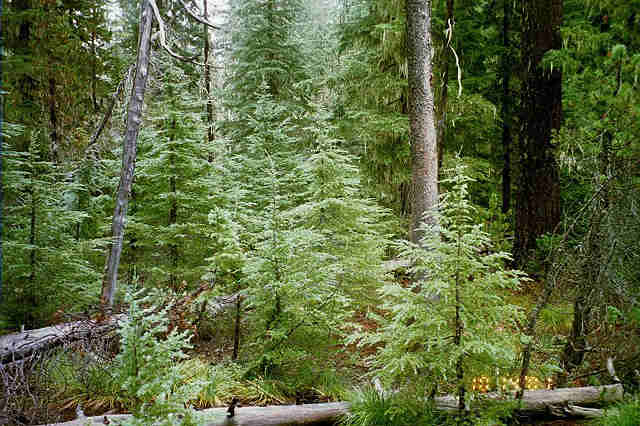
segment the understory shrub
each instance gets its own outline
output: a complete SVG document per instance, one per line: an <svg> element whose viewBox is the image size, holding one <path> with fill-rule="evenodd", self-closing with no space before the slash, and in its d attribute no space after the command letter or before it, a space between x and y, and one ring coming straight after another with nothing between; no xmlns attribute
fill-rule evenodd
<svg viewBox="0 0 640 426"><path fill-rule="evenodd" d="M518 319L523 317L521 308L507 302L505 295L518 288L520 281L528 279L522 272L507 269L505 264L511 258L508 253L494 251L489 236L480 224L474 223L475 211L468 198L468 184L471 179L467 177L463 165L458 165L441 184L452 189L445 193L436 212L437 224L425 226L423 240L418 244L407 243L402 246L402 256L407 260L414 279L406 284L395 282L384 285L379 293L383 303L379 311L369 316L380 325L376 330L356 333L349 340L362 346L378 348L376 352L369 360L373 369L372 375L378 376L386 385L401 389L421 379L427 388L435 389L439 385L447 386L456 383L459 395L467 402L465 391L473 374L491 368L509 369L513 364L519 344Z"/></svg>
<svg viewBox="0 0 640 426"><path fill-rule="evenodd" d="M404 393L383 394L371 386L366 386L352 392L347 398L351 403L350 413L343 418L341 424L345 426L414 426L419 425L423 426L455 424L447 416L437 412L426 398L418 398L414 395L410 396Z"/></svg>
<svg viewBox="0 0 640 426"><path fill-rule="evenodd" d="M636 426L640 425L640 395L636 395L628 400L607 410L605 415L597 424L604 426Z"/></svg>

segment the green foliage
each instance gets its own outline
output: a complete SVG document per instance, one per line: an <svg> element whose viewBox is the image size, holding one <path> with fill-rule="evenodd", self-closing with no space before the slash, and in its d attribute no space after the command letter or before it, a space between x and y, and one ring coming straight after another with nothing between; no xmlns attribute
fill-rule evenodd
<svg viewBox="0 0 640 426"><path fill-rule="evenodd" d="M104 412L109 410L130 409L136 405L136 399L122 392L120 385L115 376L111 373L112 365L107 354L95 351L89 353L82 351L73 352L60 351L47 360L45 367L47 373L46 377L51 387L57 390L57 402L63 410L80 406L86 414Z"/></svg>
<svg viewBox="0 0 640 426"><path fill-rule="evenodd" d="M253 109L252 105L261 91L257 90L264 84L269 94L276 100L288 103L290 108L287 112L292 113L303 104L303 95L298 84L306 78L299 46L293 38L296 23L302 11L300 0L259 1L255 0L243 0L233 3L231 16L233 56L232 74L227 99L236 111L246 108Z"/></svg>
<svg viewBox="0 0 640 426"><path fill-rule="evenodd" d="M57 309L72 310L84 309L97 298L100 276L97 269L87 261L85 255L96 241L78 242L75 235L76 226L87 216L74 204L74 194L83 188L69 179L67 174L54 164L43 159L43 140L33 132L28 152L5 151L3 155L6 169L3 175L3 184L5 193L3 249L6 263L3 269L3 299L1 313L12 329L24 324L26 328L36 328L50 321L53 314Z"/></svg>
<svg viewBox="0 0 640 426"><path fill-rule="evenodd" d="M596 423L603 426L635 426L640 425L640 397L636 396L630 398L626 401L611 408L607 409L604 417Z"/></svg>
<svg viewBox="0 0 640 426"><path fill-rule="evenodd" d="M455 424L454 420L435 410L427 398L420 398L415 395L396 393L388 395L382 394L372 386L357 389L346 397L351 402L350 413L342 420L341 424L347 426L410 426L419 425L423 426Z"/></svg>
<svg viewBox="0 0 640 426"><path fill-rule="evenodd" d="M344 12L344 23L340 29L340 52L343 63L336 73L330 77L331 84L340 86L334 106L335 123L341 135L348 143L347 147L360 158L364 187L383 204L398 213L407 214L409 207L407 196L410 179L407 108L408 104L406 76L407 72L407 61L405 55L405 21L403 1L384 2L367 1L352 3Z"/></svg>
<svg viewBox="0 0 640 426"><path fill-rule="evenodd" d="M168 306L161 308L149 303L153 295L142 296L143 291L125 293L125 301L129 306L127 318L123 321L118 329L120 340L120 350L114 361L113 377L120 386L122 393L134 399L133 418L123 424L142 425L159 422L168 425L176 424L197 425L196 414L184 405L199 392L204 386L204 382L197 380L189 380L190 372L181 367L180 362L186 360L189 356L184 352L192 347L189 343L191 337L188 331L179 332L175 330L169 331Z"/></svg>
<svg viewBox="0 0 640 426"><path fill-rule="evenodd" d="M519 308L504 301L503 293L517 288L524 275L520 272L505 269L504 263L510 259L508 253L491 251L490 239L481 226L473 223L474 208L468 201L467 185L470 180L460 165L450 172L451 177L444 181L453 188L443 196L438 213L439 225L426 229L426 236L420 245L405 243L402 248L402 255L412 265L411 270L419 279L406 286L396 283L387 284L379 291L384 301L381 307L384 313L371 315L380 325L377 331L357 333L350 339L359 342L360 346L375 345L379 348L370 361L375 373L390 383L404 383L418 376L429 376L432 384L445 383L454 376L456 360L461 357L464 361L465 374L484 366L510 366L514 359L519 335L516 322L523 315ZM454 343L456 307L459 311L463 329L459 345Z"/></svg>
<svg viewBox="0 0 640 426"><path fill-rule="evenodd" d="M205 127L201 120L201 112L204 104L193 95L193 84L186 73L176 66L162 66L161 84L154 95L155 102L150 106L148 113L148 126L141 131L136 172L136 183L132 199L126 238L130 241L125 254L132 265L143 264L146 268L137 268L140 279L147 280L155 285L167 285L177 290L181 282L195 283L205 274L206 258L210 254L206 211L210 208L209 195L213 188L210 176L214 167L208 160L212 147L205 141Z"/></svg>

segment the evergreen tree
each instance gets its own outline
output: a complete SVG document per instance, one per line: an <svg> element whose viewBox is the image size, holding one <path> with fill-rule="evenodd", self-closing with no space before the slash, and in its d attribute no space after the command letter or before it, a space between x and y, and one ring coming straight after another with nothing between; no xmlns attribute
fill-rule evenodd
<svg viewBox="0 0 640 426"><path fill-rule="evenodd" d="M517 320L521 315L519 308L506 302L501 294L504 290L517 288L522 275L517 271L506 270L504 265L511 257L505 252L492 252L489 237L478 224L473 223L474 208L468 200L468 177L460 164L442 183L452 188L443 194L438 213L438 225L426 225L423 241L419 244L404 243L402 254L413 266L412 271L423 278L407 286L391 282L380 289L385 315L372 314L372 318L380 325L377 331L357 333L350 338L362 345L376 345L378 349L371 359L375 372L389 383L408 385L417 380L422 385L435 386L451 377L456 377L460 408L466 407L465 392L470 371L484 370L488 366L510 366L515 356ZM435 296L439 303L431 302Z"/></svg>
<svg viewBox="0 0 640 426"><path fill-rule="evenodd" d="M165 282L176 291L182 281L193 284L204 274L205 259L210 255L207 249L207 216L210 206L209 195L212 191L209 175L213 171L208 160L210 146L203 144L205 129L201 119L202 103L195 94L197 86L178 66L157 64L162 71L155 83L154 103L149 108L147 121L150 125L142 131L131 228L127 236L130 241L135 239L135 255L145 267L144 278L155 285Z"/></svg>
<svg viewBox="0 0 640 426"><path fill-rule="evenodd" d="M364 1L350 3L344 6L344 23L341 27L341 46L342 75L337 75L335 84L341 88L334 107L335 123L339 127L342 137L349 142L349 150L361 159L365 187L384 205L407 217L410 212L410 201L409 192L411 176L407 112L408 114L406 44L404 1L386 2Z"/></svg>
<svg viewBox="0 0 640 426"><path fill-rule="evenodd" d="M74 234L77 225L86 215L75 206L75 195L80 189L77 184L67 178L53 163L43 160L43 152L47 152L45 138L32 133L29 151L25 153L10 151L5 153L7 170L3 176L7 205L5 209L7 219L3 239L5 262L2 278L6 288L0 313L11 329L23 325L30 330L50 322L55 310L72 311L85 308L95 301L98 290L99 273L86 259L88 250L94 244L88 241L78 242Z"/></svg>

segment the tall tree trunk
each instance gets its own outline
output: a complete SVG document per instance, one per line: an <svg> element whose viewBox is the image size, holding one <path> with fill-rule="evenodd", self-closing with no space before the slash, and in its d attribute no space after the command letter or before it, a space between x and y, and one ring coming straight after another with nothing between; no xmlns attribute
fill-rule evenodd
<svg viewBox="0 0 640 426"><path fill-rule="evenodd" d="M511 128L511 105L510 80L512 68L511 60L512 62L509 37L511 16L512 0L504 0L503 9L503 45L504 51L502 57L502 135L503 160L502 181L502 213L506 214L509 210L511 206L511 147L512 143Z"/></svg>
<svg viewBox="0 0 640 426"><path fill-rule="evenodd" d="M417 243L422 239L423 233L420 229L422 222L435 223L435 217L429 213L432 209L436 208L438 200L438 189L437 185L438 169L438 161L436 135L434 120L434 100L431 86L432 66L432 46L430 30L431 22L431 0L407 0L406 5L409 109L410 138L412 167L412 213L410 233L410 240Z"/></svg>
<svg viewBox="0 0 640 426"><path fill-rule="evenodd" d="M56 83L55 78L51 77L49 79L49 108L50 130L51 156L52 161L57 164L59 161L59 146L58 123L56 105Z"/></svg>
<svg viewBox="0 0 640 426"><path fill-rule="evenodd" d="M149 0L144 0L141 9L140 32L136 68L136 72L127 115L127 123L124 143L122 169L112 224L112 241L108 248L108 253L102 287L102 294L101 301L103 308L112 307L116 290L117 277L122 247L126 213L134 175L137 146L137 138L142 118L142 110L147 80L150 55L150 43L153 12Z"/></svg>
<svg viewBox="0 0 640 426"><path fill-rule="evenodd" d="M4 122L4 96L0 96L0 306L3 302L3 252L4 230L3 226L4 222L4 213L3 168L4 153L3 148L3 128L2 126ZM4 92L3 85L3 59L4 55L0 55L0 92ZM0 19L0 35L2 32L2 24ZM2 13L2 4L0 4L0 16Z"/></svg>
<svg viewBox="0 0 640 426"><path fill-rule="evenodd" d="M523 265L529 256L529 250L536 248L536 239L544 233L552 232L560 219L560 200L559 179L551 140L552 130L560 128L562 117L562 74L559 66L551 70L542 68L541 63L544 54L552 49L560 49L562 45L560 26L562 22L563 8L562 0L523 0L522 58L523 62L522 113L522 129L519 140L520 172L520 179L516 203L514 256L517 263Z"/></svg>
<svg viewBox="0 0 640 426"><path fill-rule="evenodd" d="M210 55L210 40L209 27L204 23L204 58L205 86L205 90L207 101L206 100L207 120L207 142L211 143L215 139L214 124L213 103L211 99L211 78ZM208 5L207 7L208 0L204 0L204 17L207 21L209 19L208 12ZM209 162L213 160L210 154Z"/></svg>
<svg viewBox="0 0 640 426"><path fill-rule="evenodd" d="M437 127L437 141L438 163L438 169L442 168L444 151L444 145L446 137L446 120L448 100L449 66L450 52L450 41L453 35L449 34L443 45L443 62L442 66L443 70L442 89L438 110L440 115ZM454 0L447 0L447 21L444 26L450 27L452 32L454 27Z"/></svg>

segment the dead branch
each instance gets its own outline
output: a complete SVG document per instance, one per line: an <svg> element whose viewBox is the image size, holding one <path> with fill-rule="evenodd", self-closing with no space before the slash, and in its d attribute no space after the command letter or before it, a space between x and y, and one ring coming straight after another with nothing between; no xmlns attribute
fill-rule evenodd
<svg viewBox="0 0 640 426"><path fill-rule="evenodd" d="M188 14L197 21L211 28L219 30L221 28L212 23L206 19L209 17L201 17L195 14L190 8L184 1L185 0L180 0L180 2ZM203 15L196 5L192 3L192 5L196 8L198 13L201 15Z"/></svg>

